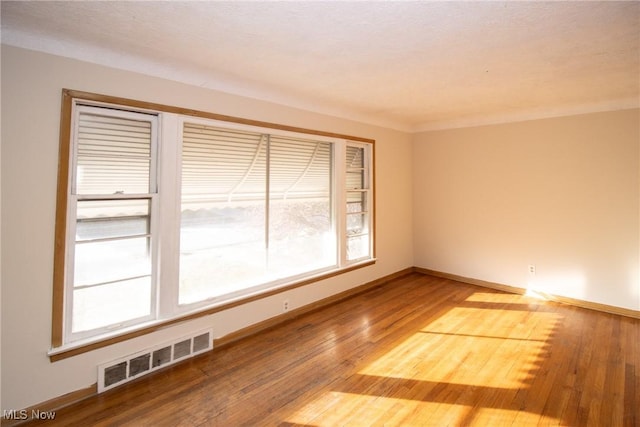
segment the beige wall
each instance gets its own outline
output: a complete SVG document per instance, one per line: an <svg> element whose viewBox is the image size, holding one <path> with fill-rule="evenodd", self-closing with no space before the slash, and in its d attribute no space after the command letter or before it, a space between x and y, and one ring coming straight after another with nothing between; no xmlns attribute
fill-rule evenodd
<svg viewBox="0 0 640 427"><path fill-rule="evenodd" d="M522 288L533 288L547 293L636 310L640 310L639 249L639 180L640 110L627 110L490 126L420 133L414 136L414 227L414 260L416 266ZM528 264L536 264L536 274L532 277L528 272Z"/></svg>
<svg viewBox="0 0 640 427"><path fill-rule="evenodd" d="M2 202L2 399L2 409L20 409L97 383L97 365L210 326L217 337L280 314L283 298L289 299L292 309L310 303L413 265L411 241L411 137L403 133L208 90L164 80L15 48L2 46ZM375 265L295 290L160 331L155 333L51 364L46 354L50 346L53 247L61 88L81 90L320 130L376 139L377 209L377 253L379 260Z"/></svg>

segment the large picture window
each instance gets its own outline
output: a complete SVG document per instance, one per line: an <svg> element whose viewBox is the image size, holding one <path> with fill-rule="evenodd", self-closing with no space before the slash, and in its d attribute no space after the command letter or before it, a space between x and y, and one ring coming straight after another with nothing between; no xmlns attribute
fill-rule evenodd
<svg viewBox="0 0 640 427"><path fill-rule="evenodd" d="M322 132L302 130L203 113L88 94L64 91L59 183L54 290L54 349L93 343L223 306L246 297L283 290L302 283L373 262L373 141Z"/></svg>
<svg viewBox="0 0 640 427"><path fill-rule="evenodd" d="M332 198L333 176L332 144L328 142L227 129L186 123L184 127L182 146L180 256L180 273L179 302L183 304L236 293L278 280L337 265L337 255Z"/></svg>

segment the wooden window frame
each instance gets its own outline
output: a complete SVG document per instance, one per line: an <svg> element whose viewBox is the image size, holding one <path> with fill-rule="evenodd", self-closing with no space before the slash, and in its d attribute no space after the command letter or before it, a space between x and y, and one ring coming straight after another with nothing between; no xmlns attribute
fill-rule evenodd
<svg viewBox="0 0 640 427"><path fill-rule="evenodd" d="M68 89L63 89L62 93L57 195L56 200L55 237L54 243L52 332L51 349L48 354L52 362L70 357L150 333L180 322L205 316L292 289L303 286L376 263L375 242L375 141L372 139L253 120L184 108ZM95 105L110 105L134 110L161 113L172 113L184 116L205 119L317 136L342 139L348 142L370 145L370 161L371 211L370 226L372 235L370 257L318 275L291 282L274 289L267 289L253 295L243 297L199 310L156 321L151 324L120 331L111 336L92 339L87 342L71 343L64 343L65 282L67 263L67 234L68 200L69 194L72 141L72 124L73 106L76 99Z"/></svg>

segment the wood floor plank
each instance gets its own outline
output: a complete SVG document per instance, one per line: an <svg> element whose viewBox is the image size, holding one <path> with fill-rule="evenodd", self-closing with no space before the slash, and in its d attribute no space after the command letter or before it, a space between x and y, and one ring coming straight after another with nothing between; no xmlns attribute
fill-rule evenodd
<svg viewBox="0 0 640 427"><path fill-rule="evenodd" d="M54 425L111 426L455 426L530 426L640 426L640 320L592 311L420 274L412 274L282 324L57 411Z"/></svg>

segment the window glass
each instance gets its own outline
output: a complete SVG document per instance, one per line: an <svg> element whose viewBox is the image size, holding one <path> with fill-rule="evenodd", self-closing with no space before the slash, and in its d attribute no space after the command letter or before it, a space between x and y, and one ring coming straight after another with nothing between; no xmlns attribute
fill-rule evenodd
<svg viewBox="0 0 640 427"><path fill-rule="evenodd" d="M118 239L77 243L75 254L75 287L91 285L141 276L149 276L151 272L151 265L149 249L150 237L137 237L136 238Z"/></svg>
<svg viewBox="0 0 640 427"><path fill-rule="evenodd" d="M305 140L186 124L184 129L182 155L182 198L180 244L180 280L179 303L185 304L232 293L336 264L336 242L333 236L333 221L331 195L332 179L332 148L330 143Z"/></svg>
<svg viewBox="0 0 640 427"><path fill-rule="evenodd" d="M336 240L333 236L332 193L332 144L325 142L309 141L273 136L270 140L270 187L268 261L268 272L271 279L283 278L337 264Z"/></svg>
<svg viewBox="0 0 640 427"><path fill-rule="evenodd" d="M369 247L370 245L369 236L365 234L366 235L361 235L349 236L347 239L347 259L351 260L358 259L365 257L369 255Z"/></svg>
<svg viewBox="0 0 640 427"><path fill-rule="evenodd" d="M149 193L149 188L151 149L151 123L147 121L142 121L96 114L81 112L78 121L76 178L75 182L76 194L114 194Z"/></svg>
<svg viewBox="0 0 640 427"><path fill-rule="evenodd" d="M144 235L150 233L150 208L148 198L138 200L101 200L79 201L77 205L77 211L76 240L83 241L105 238Z"/></svg>
<svg viewBox="0 0 640 427"><path fill-rule="evenodd" d="M259 284L266 274L265 222L267 139L258 133L231 131L204 126L185 124L182 151L182 164L180 244L179 303L186 304L216 297Z"/></svg>
<svg viewBox="0 0 640 427"><path fill-rule="evenodd" d="M150 297L152 293L150 276L109 283L97 286L75 289L73 293L72 330L76 332L88 331L147 316L151 313Z"/></svg>
<svg viewBox="0 0 640 427"><path fill-rule="evenodd" d="M347 191L347 214L366 212L367 210L367 193L363 191Z"/></svg>
<svg viewBox="0 0 640 427"><path fill-rule="evenodd" d="M367 158L365 148L360 146L348 145L346 151L346 180L345 184L346 190L346 257L347 261L351 261L365 258L370 255L369 224L370 219L369 214L369 197L370 185L368 181L368 175L366 159Z"/></svg>

